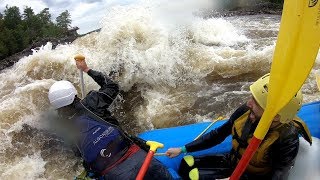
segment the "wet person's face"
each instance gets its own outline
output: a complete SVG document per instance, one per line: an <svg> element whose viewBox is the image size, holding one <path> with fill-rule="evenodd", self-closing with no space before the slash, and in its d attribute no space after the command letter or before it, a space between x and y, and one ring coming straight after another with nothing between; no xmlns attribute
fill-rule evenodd
<svg viewBox="0 0 320 180"><path fill-rule="evenodd" d="M247 107L249 107L250 111L249 118L252 122L259 121L260 121L261 117L262 117L264 110L258 103L254 98L252 95L249 100L247 102ZM274 127L280 123L279 121L280 119L280 115L276 115L273 120L270 127Z"/></svg>
<svg viewBox="0 0 320 180"><path fill-rule="evenodd" d="M250 111L249 118L252 122L259 121L262 116L262 115L264 111L264 110L257 102L254 98L254 97L251 96L249 100L247 102L247 107L249 107Z"/></svg>

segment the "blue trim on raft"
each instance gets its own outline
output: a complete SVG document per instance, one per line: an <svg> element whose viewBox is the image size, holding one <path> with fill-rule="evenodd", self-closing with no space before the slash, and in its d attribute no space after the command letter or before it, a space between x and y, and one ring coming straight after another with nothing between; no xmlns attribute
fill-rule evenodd
<svg viewBox="0 0 320 180"><path fill-rule="evenodd" d="M308 103L303 105L301 109L298 113L298 117L299 117L303 120L304 120L308 127L312 136L319 138L320 138L320 101L315 101L317 102Z"/></svg>
<svg viewBox="0 0 320 180"><path fill-rule="evenodd" d="M162 129L159 129L146 132L139 135L142 139L156 141L164 144L164 148L158 149L156 153L161 153L165 152L168 148L173 147L180 147L191 141L201 133L211 122L202 122L204 123L199 123L182 126ZM198 155L212 153L217 153L226 152L231 149L231 136L229 136L224 142L214 147L207 150L201 151L194 153L194 155ZM179 167L181 159L183 158L184 154L181 154L177 157L171 159L165 156L156 156L157 159L161 161L164 165L173 169L173 170L177 171ZM223 121L216 122L207 132L218 127L223 124L227 120L221 120Z"/></svg>
<svg viewBox="0 0 320 180"><path fill-rule="evenodd" d="M180 147L191 141L201 133L211 122L201 122L203 123L198 123L182 126L160 129L153 130L145 132L138 136L146 140L157 141L164 144L164 148L156 150L158 153L165 152L168 148L173 147ZM309 103L303 105L301 109L298 113L298 116L305 121L309 128L311 135L315 137L320 138L320 101ZM171 159L165 156L156 156L156 158L162 162L169 169L175 180L180 178L177 172L180 162L184 155L183 153L177 157ZM192 155L197 155L197 156L210 153L211 154L221 153L230 151L231 147L231 136L229 136L224 142L210 149L194 153L189 153ZM207 132L218 127L223 124L227 120L223 120L215 123Z"/></svg>

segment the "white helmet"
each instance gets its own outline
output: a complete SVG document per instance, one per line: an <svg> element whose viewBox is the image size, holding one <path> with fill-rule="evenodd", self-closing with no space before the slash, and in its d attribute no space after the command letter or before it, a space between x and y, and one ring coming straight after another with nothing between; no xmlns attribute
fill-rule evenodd
<svg viewBox="0 0 320 180"><path fill-rule="evenodd" d="M56 82L50 87L48 95L49 100L51 105L56 109L69 105L73 102L76 95L77 95L77 91L71 82L63 80L62 81L58 81Z"/></svg>

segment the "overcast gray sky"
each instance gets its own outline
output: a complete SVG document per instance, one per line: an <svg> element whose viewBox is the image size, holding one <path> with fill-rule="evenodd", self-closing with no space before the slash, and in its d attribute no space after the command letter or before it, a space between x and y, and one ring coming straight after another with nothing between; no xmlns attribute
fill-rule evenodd
<svg viewBox="0 0 320 180"><path fill-rule="evenodd" d="M3 12L6 6L6 5L11 6L15 6L19 7L21 12L27 6L32 8L36 14L45 8L48 7L51 15L53 16L53 20L62 12L66 10L70 11L72 22L72 26L76 26L79 27L78 33L82 34L99 28L100 26L99 22L106 13L108 8L117 5L124 5L132 3L138 0L0 0L0 12Z"/></svg>

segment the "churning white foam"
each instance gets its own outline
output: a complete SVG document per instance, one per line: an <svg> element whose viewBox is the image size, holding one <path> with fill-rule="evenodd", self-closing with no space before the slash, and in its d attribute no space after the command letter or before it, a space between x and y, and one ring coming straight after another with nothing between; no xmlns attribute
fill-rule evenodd
<svg viewBox="0 0 320 180"><path fill-rule="evenodd" d="M45 171L45 166L46 162L41 158L40 152L36 152L35 154L28 156L23 157L22 159L18 159L14 160L9 164L3 165L1 166L2 168L3 173L0 174L0 179L16 180L25 179L29 179L40 180L45 179L43 175Z"/></svg>

